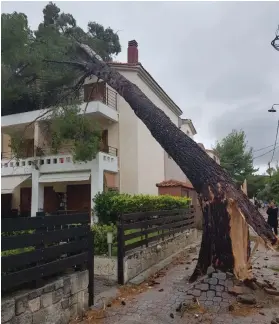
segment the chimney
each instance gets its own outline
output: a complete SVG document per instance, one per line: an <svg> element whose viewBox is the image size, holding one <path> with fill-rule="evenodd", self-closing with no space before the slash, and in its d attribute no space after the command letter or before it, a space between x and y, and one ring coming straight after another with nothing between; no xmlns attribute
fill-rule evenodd
<svg viewBox="0 0 279 324"><path fill-rule="evenodd" d="M128 63L138 63L138 42L137 44L136 40L132 40L128 42L128 52L127 59Z"/></svg>

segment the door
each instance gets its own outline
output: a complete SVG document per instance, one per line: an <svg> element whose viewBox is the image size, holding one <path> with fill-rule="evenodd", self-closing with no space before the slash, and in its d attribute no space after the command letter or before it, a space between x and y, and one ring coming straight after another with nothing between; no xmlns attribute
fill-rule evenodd
<svg viewBox="0 0 279 324"><path fill-rule="evenodd" d="M9 217L11 213L12 205L12 194L1 194L1 216L2 218L7 217Z"/></svg>
<svg viewBox="0 0 279 324"><path fill-rule="evenodd" d="M59 198L56 192L54 191L52 186L48 187L44 187L44 211L47 213L53 213L55 214L59 208Z"/></svg>
<svg viewBox="0 0 279 324"><path fill-rule="evenodd" d="M104 153L108 153L108 130L104 130L102 131L101 144L101 151L106 152Z"/></svg>
<svg viewBox="0 0 279 324"><path fill-rule="evenodd" d="M27 216L31 216L31 203L32 192L32 188L31 187L29 188L21 188L20 191L20 214L25 217ZM32 216L36 216L34 215L32 215Z"/></svg>
<svg viewBox="0 0 279 324"><path fill-rule="evenodd" d="M91 214L91 185L89 184L83 184L81 185L68 185L67 188L67 210L70 211L87 212Z"/></svg>

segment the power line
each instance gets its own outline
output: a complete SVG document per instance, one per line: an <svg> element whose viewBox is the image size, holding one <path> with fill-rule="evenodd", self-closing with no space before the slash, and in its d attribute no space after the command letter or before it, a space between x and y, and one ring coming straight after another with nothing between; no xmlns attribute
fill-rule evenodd
<svg viewBox="0 0 279 324"><path fill-rule="evenodd" d="M273 157L275 152L275 151L279 146L278 144L278 146L274 146L274 148L273 149L268 151L263 154L260 155L253 158L253 160L257 158L261 157L273 151ZM279 126L279 121L278 124ZM278 127L277 130L278 132ZM277 144L276 142L275 145Z"/></svg>
<svg viewBox="0 0 279 324"><path fill-rule="evenodd" d="M271 144L271 145L255 150L253 150L254 153L260 151L261 151L268 148L273 147L274 147L274 144Z"/></svg>
<svg viewBox="0 0 279 324"><path fill-rule="evenodd" d="M279 120L278 120L276 132L276 134L274 146L272 157L270 161L270 163L271 163L274 157L275 150L277 142L278 136L279 124Z"/></svg>
<svg viewBox="0 0 279 324"><path fill-rule="evenodd" d="M271 152L273 151L275 152L278 147L279 149L279 145L276 146L276 147L271 150L268 151L258 156L254 157L253 156L253 161L256 159L266 155ZM224 162L226 163L222 163L229 166L230 165L237 165L237 163L229 162Z"/></svg>

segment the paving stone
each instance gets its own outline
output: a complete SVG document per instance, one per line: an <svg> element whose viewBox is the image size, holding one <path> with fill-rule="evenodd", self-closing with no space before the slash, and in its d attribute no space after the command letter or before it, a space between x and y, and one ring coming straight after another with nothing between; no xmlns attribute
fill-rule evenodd
<svg viewBox="0 0 279 324"><path fill-rule="evenodd" d="M222 300L222 298L220 297L214 297L213 300L213 302L219 302L219 304Z"/></svg>
<svg viewBox="0 0 279 324"><path fill-rule="evenodd" d="M208 300L212 300L215 296L215 291L209 290L211 291L207 291L206 295Z"/></svg>
<svg viewBox="0 0 279 324"><path fill-rule="evenodd" d="M209 280L208 278L208 283L211 285L217 285L218 283L218 282L217 278L210 278Z"/></svg>
<svg viewBox="0 0 279 324"><path fill-rule="evenodd" d="M207 302L206 300L204 304L207 306L209 306L213 305L213 301L207 300Z"/></svg>
<svg viewBox="0 0 279 324"><path fill-rule="evenodd" d="M200 290L204 292L205 292L209 289L209 285L206 283L204 283L200 285Z"/></svg>
<svg viewBox="0 0 279 324"><path fill-rule="evenodd" d="M215 290L216 288L216 291L220 292L224 291L224 287L219 285L216 285Z"/></svg>
<svg viewBox="0 0 279 324"><path fill-rule="evenodd" d="M192 291L192 295L196 297L199 297L201 295L201 291L197 289L196 289Z"/></svg>
<svg viewBox="0 0 279 324"><path fill-rule="evenodd" d="M226 273L220 272L216 273L213 273L212 277L215 278L217 278L219 280L226 280Z"/></svg>
<svg viewBox="0 0 279 324"><path fill-rule="evenodd" d="M222 279L218 280L218 284L224 286L226 286L227 280L220 280Z"/></svg>

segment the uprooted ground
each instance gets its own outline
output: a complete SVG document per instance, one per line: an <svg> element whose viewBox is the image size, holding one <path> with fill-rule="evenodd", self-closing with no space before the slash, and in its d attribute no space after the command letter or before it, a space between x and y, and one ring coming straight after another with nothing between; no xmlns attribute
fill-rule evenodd
<svg viewBox="0 0 279 324"><path fill-rule="evenodd" d="M234 324L239 323L256 324L279 323L279 299L275 290L279 291L279 253L274 251L267 251L264 247L259 246L253 258L253 272L260 285L270 287L274 294L267 293L263 288L252 289L245 287L231 278L231 274L213 273L193 285L188 284L188 280L193 271L198 253L197 249L193 250L186 258L178 257L166 268L147 281L138 286L124 286L119 288L117 297L105 300L102 306L89 311L85 314L83 319L76 321L83 324L121 324L132 324L147 323L151 324L188 323L195 323Z"/></svg>

